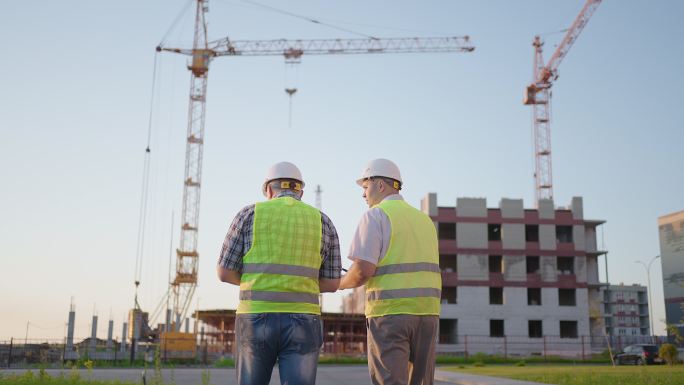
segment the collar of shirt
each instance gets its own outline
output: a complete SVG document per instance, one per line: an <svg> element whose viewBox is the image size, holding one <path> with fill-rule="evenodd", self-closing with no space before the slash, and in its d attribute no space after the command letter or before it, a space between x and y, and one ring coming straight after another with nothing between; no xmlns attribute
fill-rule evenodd
<svg viewBox="0 0 684 385"><path fill-rule="evenodd" d="M274 198L289 197L291 197L295 199L300 200L300 197L296 196L299 195L295 192L291 190L283 190L277 194Z"/></svg>
<svg viewBox="0 0 684 385"><path fill-rule="evenodd" d="M388 195L388 196L383 199L383 201L386 200L404 200L404 199L401 195L397 193L397 194Z"/></svg>

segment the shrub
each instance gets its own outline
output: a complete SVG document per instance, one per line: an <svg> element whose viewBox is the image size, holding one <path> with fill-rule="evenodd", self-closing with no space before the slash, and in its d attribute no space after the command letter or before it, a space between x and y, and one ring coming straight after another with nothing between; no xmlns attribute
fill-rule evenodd
<svg viewBox="0 0 684 385"><path fill-rule="evenodd" d="M485 365L486 364L482 361L478 361L480 360L476 361L472 364L476 367L484 367Z"/></svg>
<svg viewBox="0 0 684 385"><path fill-rule="evenodd" d="M524 367L526 364L527 363L523 360L516 362L515 366L516 365L518 367Z"/></svg>
<svg viewBox="0 0 684 385"><path fill-rule="evenodd" d="M661 346L659 350L659 356L666 361L669 365L673 365L677 362L678 358L678 351L676 347L672 344L666 343Z"/></svg>

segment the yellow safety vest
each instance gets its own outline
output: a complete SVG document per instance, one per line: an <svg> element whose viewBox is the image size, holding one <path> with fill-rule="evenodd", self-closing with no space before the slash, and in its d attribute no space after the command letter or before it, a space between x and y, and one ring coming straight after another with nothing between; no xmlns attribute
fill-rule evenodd
<svg viewBox="0 0 684 385"><path fill-rule="evenodd" d="M439 315L440 311L441 283L438 244L435 226L429 217L402 200L385 200L373 207L378 207L388 216L391 226L390 242L386 254L377 266L374 276L366 284L366 302L365 311L366 317L376 317L395 314L430 315Z"/></svg>
<svg viewBox="0 0 684 385"><path fill-rule="evenodd" d="M240 287L240 301L236 313L274 313L278 312L320 314L319 297L319 272L322 261L320 253L322 232L321 215L318 210L291 197L280 197L256 204L254 213L253 236L251 248L243 258L243 268Z"/></svg>

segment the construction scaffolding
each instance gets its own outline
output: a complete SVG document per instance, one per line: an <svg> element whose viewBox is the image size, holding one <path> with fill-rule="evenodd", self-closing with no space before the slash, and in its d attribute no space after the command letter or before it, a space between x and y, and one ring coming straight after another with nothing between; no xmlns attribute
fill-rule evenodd
<svg viewBox="0 0 684 385"><path fill-rule="evenodd" d="M366 355L366 332L365 315L359 314L321 313L323 336L323 342L322 353L337 355ZM192 316L200 322L200 341L202 348L211 359L220 356L232 356L235 352L235 310L229 309L219 309L215 310L198 310Z"/></svg>

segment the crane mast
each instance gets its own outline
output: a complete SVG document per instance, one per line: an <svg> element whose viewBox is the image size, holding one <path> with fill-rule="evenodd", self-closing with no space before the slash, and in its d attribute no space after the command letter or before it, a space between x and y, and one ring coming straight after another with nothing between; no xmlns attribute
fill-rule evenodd
<svg viewBox="0 0 684 385"><path fill-rule="evenodd" d="M207 25L205 15L208 10L206 0L197 0L194 34L191 63L188 67L191 73L189 97L183 198L181 222L180 244L177 250L176 271L175 279L170 283L173 295L173 310L176 318L175 329L179 331L180 323L187 313L197 285L198 267L199 254L197 249L201 184L206 98L208 67L211 56L207 44Z"/></svg>
<svg viewBox="0 0 684 385"><path fill-rule="evenodd" d="M541 199L553 199L550 116L551 90L553 83L558 77L558 67L568 52L602 0L587 0L587 1L547 64L544 64L542 51L543 43L539 36L535 36L533 43L534 53L533 82L527 87L523 103L527 105L532 105L533 129L535 160L535 190L537 203Z"/></svg>
<svg viewBox="0 0 684 385"><path fill-rule="evenodd" d="M457 37L339 39L285 40L245 40L233 41L227 38L208 42L206 16L208 0L197 0L193 48L169 48L160 46L156 48L158 52L165 51L187 55L192 58L188 68L191 73L186 149L183 203L181 226L180 246L177 250L176 275L170 286L173 297L174 314L176 318L175 329L178 330L180 322L186 316L197 285L199 254L197 250L202 162L206 101L207 79L210 61L217 56L283 56L287 60L298 59L304 54L324 55L345 54L471 52L475 49L470 43L469 36Z"/></svg>

